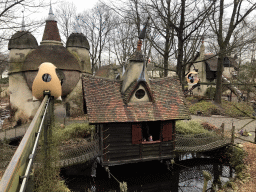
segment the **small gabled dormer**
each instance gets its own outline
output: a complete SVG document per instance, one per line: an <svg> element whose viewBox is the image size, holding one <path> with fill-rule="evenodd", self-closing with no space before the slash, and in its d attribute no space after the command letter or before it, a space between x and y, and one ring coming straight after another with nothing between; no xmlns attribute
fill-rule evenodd
<svg viewBox="0 0 256 192"><path fill-rule="evenodd" d="M147 74L146 63L144 62L144 58L141 49L142 42L140 39L138 42L137 49L134 54L133 54L129 60L129 64L122 78L122 85L121 92L123 96L125 104L131 103L146 102L151 102L153 101L153 97L150 88L150 84L149 79Z"/></svg>

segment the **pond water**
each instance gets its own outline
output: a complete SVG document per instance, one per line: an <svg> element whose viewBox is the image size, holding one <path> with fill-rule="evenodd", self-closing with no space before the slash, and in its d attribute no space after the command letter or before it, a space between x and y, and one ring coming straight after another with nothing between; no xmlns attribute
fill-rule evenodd
<svg viewBox="0 0 256 192"><path fill-rule="evenodd" d="M208 182L207 188L209 192L211 190L213 182L220 178L222 185L229 180L229 178L234 176L233 170L229 166L221 164L218 160L209 158L203 159L189 159L176 162L178 164L170 165L168 170L165 163L161 163L157 161L146 162L133 164L129 164L110 167L110 172L115 176L118 181L123 182L123 181L127 182L128 190L130 192L140 191L147 192L194 192L202 192L204 180L202 170L210 171L209 172L212 176L212 180ZM93 179L90 175L90 168L83 168L83 166L78 166L79 171L77 172L73 168L73 175L67 174L68 170L62 171L66 183L71 191L78 192L84 192L89 190L87 189L94 189L91 191L104 191L108 192L113 191L120 191L118 182L112 177L108 179L108 173L99 165L97 169L97 177ZM85 174L76 175L78 172ZM85 173L89 173L87 177Z"/></svg>

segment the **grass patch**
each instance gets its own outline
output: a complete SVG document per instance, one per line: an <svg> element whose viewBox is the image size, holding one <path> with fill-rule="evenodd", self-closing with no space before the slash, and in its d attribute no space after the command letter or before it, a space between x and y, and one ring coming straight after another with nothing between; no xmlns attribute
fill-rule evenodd
<svg viewBox="0 0 256 192"><path fill-rule="evenodd" d="M59 151L57 147L59 143L59 142L58 138L55 138L60 128L59 126L52 126L48 131L48 146L44 146L44 139L43 135L45 130L43 130L42 136L40 139L39 143L38 150L35 161L37 164L33 170L33 171L34 191L37 192L49 192L53 191L58 192L70 192L70 191L66 185L64 180L60 177L60 168L56 166L58 164L59 158ZM52 137L49 133L52 128ZM47 153L45 153L45 148L48 148Z"/></svg>
<svg viewBox="0 0 256 192"><path fill-rule="evenodd" d="M236 103L238 102L234 102L224 101L223 99L221 106L219 107L210 101L203 101L188 105L190 113L193 115L197 115L199 111L205 116L216 115L220 115L232 117L248 117L254 113L253 109L251 105L244 102ZM189 100L191 101L192 99L190 98Z"/></svg>
<svg viewBox="0 0 256 192"><path fill-rule="evenodd" d="M62 141L66 141L70 139L77 138L84 138L90 136L95 130L95 126L91 125L90 125L87 123L75 123L73 124L68 125L64 128L59 127L61 126L57 126L57 128L54 132L54 138L60 142Z"/></svg>
<svg viewBox="0 0 256 192"><path fill-rule="evenodd" d="M177 134L188 135L195 134L193 135L200 134L204 134L202 133L212 135L213 133L209 131L204 129L203 125L199 122L194 120L189 120L191 121L176 121L176 132Z"/></svg>
<svg viewBox="0 0 256 192"><path fill-rule="evenodd" d="M218 106L215 106L212 102L202 101L191 105L189 108L190 113L194 115L196 115L199 110L202 114L203 115L207 116L215 114L220 114L220 112L217 107Z"/></svg>
<svg viewBox="0 0 256 192"><path fill-rule="evenodd" d="M232 117L248 117L248 115L252 115L254 111L253 110L252 106L244 102L237 103L235 102L222 101L222 107L224 110L224 115Z"/></svg>

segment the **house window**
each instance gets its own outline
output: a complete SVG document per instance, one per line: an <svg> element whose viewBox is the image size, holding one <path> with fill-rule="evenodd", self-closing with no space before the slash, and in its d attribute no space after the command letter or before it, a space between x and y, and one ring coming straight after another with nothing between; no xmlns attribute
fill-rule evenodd
<svg viewBox="0 0 256 192"><path fill-rule="evenodd" d="M151 141L152 138L152 141L159 141L160 139L161 123L157 121L153 122L143 122L142 125L142 133L143 141Z"/></svg>
<svg viewBox="0 0 256 192"><path fill-rule="evenodd" d="M142 89L140 89L136 91L135 95L137 99L140 99L144 97L145 95L145 91Z"/></svg>
<svg viewBox="0 0 256 192"><path fill-rule="evenodd" d="M152 121L150 122L146 122L136 123L132 124L132 143L135 144L141 144L139 143L146 144L153 143L157 142L166 141L172 140L172 122L168 123L163 123L160 121Z"/></svg>

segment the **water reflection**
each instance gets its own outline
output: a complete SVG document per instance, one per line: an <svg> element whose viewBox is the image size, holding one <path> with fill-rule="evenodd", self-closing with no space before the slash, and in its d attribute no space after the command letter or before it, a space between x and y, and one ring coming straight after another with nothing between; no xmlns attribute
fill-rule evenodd
<svg viewBox="0 0 256 192"><path fill-rule="evenodd" d="M165 164L157 161L132 164L110 167L111 172L120 182L127 181L128 191L131 192L137 191L150 192L186 192L201 192L203 188L203 184L204 180L202 170L206 170L210 172L212 176L212 180L208 182L207 190L211 191L212 185L217 182L219 178L222 183L227 182L229 177L232 177L233 173L228 166L220 164L217 160L211 159L190 159L176 163L180 164L171 166L169 171ZM71 191L78 192L83 192L89 189L93 191L119 191L119 183L113 178L108 179L108 175L102 167L98 166L97 171L97 177L93 178L84 175L78 176L79 175L72 176L64 175L67 184Z"/></svg>

